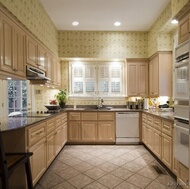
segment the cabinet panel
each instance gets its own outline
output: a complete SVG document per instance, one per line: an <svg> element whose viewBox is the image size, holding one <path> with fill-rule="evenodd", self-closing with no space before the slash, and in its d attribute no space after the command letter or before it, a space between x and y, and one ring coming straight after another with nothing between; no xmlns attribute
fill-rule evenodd
<svg viewBox="0 0 190 189"><path fill-rule="evenodd" d="M111 120L115 120L115 113L113 112L100 112L102 113L98 112L98 120L104 120L108 121Z"/></svg>
<svg viewBox="0 0 190 189"><path fill-rule="evenodd" d="M178 27L178 44L180 44L184 42L189 39L190 35L190 16L188 13L187 15L183 17L183 18L179 20Z"/></svg>
<svg viewBox="0 0 190 189"><path fill-rule="evenodd" d="M49 166L54 159L55 157L55 136L54 131L53 133L47 136L47 166Z"/></svg>
<svg viewBox="0 0 190 189"><path fill-rule="evenodd" d="M80 120L80 112L69 112L69 120Z"/></svg>
<svg viewBox="0 0 190 189"><path fill-rule="evenodd" d="M160 159L161 159L161 154L162 144L162 140L161 131L159 131L155 129L154 130L154 150L153 150L156 156Z"/></svg>
<svg viewBox="0 0 190 189"><path fill-rule="evenodd" d="M97 112L85 112L81 113L81 119L84 120L97 120Z"/></svg>
<svg viewBox="0 0 190 189"><path fill-rule="evenodd" d="M173 149L172 151L173 147L172 138L162 133L162 160L165 165L172 170L173 160L173 154L172 156L173 151Z"/></svg>
<svg viewBox="0 0 190 189"><path fill-rule="evenodd" d="M98 139L99 141L108 142L114 142L115 140L115 136L114 123L112 122L107 121L103 122L98 122Z"/></svg>
<svg viewBox="0 0 190 189"><path fill-rule="evenodd" d="M161 120L160 118L154 117L153 122L153 124L154 128L160 131L161 131L162 127Z"/></svg>
<svg viewBox="0 0 190 189"><path fill-rule="evenodd" d="M173 123L168 121L162 120L162 132L170 136L172 136L173 130Z"/></svg>
<svg viewBox="0 0 190 189"><path fill-rule="evenodd" d="M55 119L53 118L48 120L47 121L47 126L46 124L47 134L48 134L56 130L54 129L56 128L55 125Z"/></svg>
<svg viewBox="0 0 190 189"><path fill-rule="evenodd" d="M33 154L30 159L31 161L31 167L33 180L33 184L35 185L41 176L42 176L46 169L46 142L44 138L42 141L41 141L37 144L30 148L29 147L29 151L33 152Z"/></svg>
<svg viewBox="0 0 190 189"><path fill-rule="evenodd" d="M97 122L89 121L83 121L82 123L81 121L82 129L82 140L85 141L91 141L89 142L93 141L96 141L97 139Z"/></svg>
<svg viewBox="0 0 190 189"><path fill-rule="evenodd" d="M68 130L69 128L69 133L68 137L69 141L80 141L81 139L81 126L80 121L71 121L69 122L69 126Z"/></svg>

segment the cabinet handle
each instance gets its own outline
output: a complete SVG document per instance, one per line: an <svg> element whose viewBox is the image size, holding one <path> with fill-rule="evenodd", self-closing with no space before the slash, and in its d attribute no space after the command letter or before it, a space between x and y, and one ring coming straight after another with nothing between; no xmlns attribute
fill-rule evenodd
<svg viewBox="0 0 190 189"><path fill-rule="evenodd" d="M38 132L35 134L38 135L44 132L42 131Z"/></svg>

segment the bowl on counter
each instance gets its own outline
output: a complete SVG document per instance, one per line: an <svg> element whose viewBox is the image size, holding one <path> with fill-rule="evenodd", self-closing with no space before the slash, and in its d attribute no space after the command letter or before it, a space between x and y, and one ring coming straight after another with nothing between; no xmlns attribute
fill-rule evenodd
<svg viewBox="0 0 190 189"><path fill-rule="evenodd" d="M53 105L49 104L51 105L43 105L49 110L56 110L60 109L60 106L58 105L51 104Z"/></svg>

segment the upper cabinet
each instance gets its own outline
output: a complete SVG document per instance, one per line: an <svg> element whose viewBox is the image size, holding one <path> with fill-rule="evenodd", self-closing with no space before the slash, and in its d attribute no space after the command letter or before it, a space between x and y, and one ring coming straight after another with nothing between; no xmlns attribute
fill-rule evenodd
<svg viewBox="0 0 190 189"><path fill-rule="evenodd" d="M26 36L24 31L18 26L9 18L5 15L1 13L0 14L0 57L1 55L0 64L0 74L7 77L11 77L15 78L24 79L26 78L26 71L25 64L26 60L25 45L25 40Z"/></svg>
<svg viewBox="0 0 190 189"><path fill-rule="evenodd" d="M158 52L150 58L149 67L149 95L150 97L167 96L172 96L172 53L170 52Z"/></svg>
<svg viewBox="0 0 190 189"><path fill-rule="evenodd" d="M148 60L146 59L127 59L127 96L148 96Z"/></svg>
<svg viewBox="0 0 190 189"><path fill-rule="evenodd" d="M178 32L178 44L180 44L184 42L190 38L190 12L187 13L183 16L180 18L179 17Z"/></svg>
<svg viewBox="0 0 190 189"><path fill-rule="evenodd" d="M27 47L26 45L27 53L27 64L31 65L32 66L37 67L42 70L45 71L46 54L47 52L36 40L28 35L27 38Z"/></svg>

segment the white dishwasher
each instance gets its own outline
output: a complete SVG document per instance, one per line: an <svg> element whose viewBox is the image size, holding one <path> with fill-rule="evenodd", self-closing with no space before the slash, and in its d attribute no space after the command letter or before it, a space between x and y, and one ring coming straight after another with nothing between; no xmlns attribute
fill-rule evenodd
<svg viewBox="0 0 190 189"><path fill-rule="evenodd" d="M135 144L139 143L139 112L116 112L116 144Z"/></svg>

